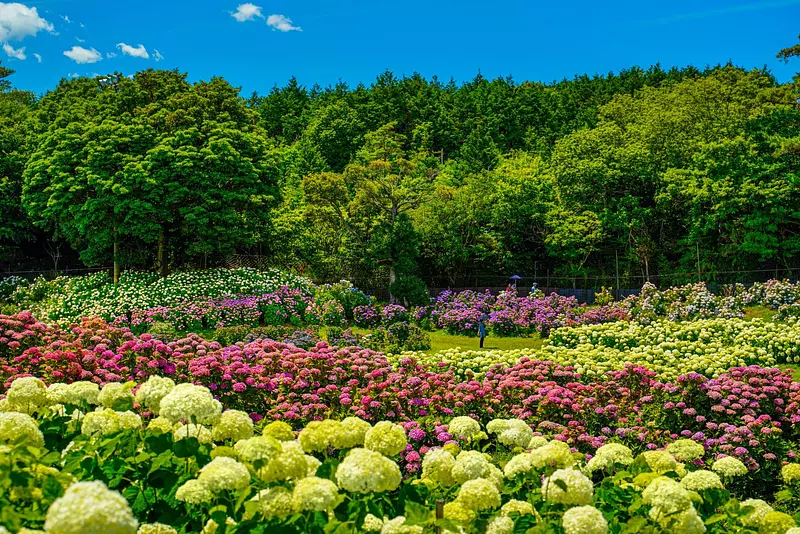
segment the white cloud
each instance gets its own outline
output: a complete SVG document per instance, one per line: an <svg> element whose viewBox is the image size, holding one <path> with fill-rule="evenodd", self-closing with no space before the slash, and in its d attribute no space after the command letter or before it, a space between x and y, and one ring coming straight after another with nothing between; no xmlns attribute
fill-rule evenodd
<svg viewBox="0 0 800 534"><path fill-rule="evenodd" d="M154 52L153 59L157 62L158 62L164 59L163 55L161 54L159 50L155 49Z"/></svg>
<svg viewBox="0 0 800 534"><path fill-rule="evenodd" d="M38 63L42 63L42 57L40 54L36 53L33 54L33 55L36 59Z"/></svg>
<svg viewBox="0 0 800 534"><path fill-rule="evenodd" d="M140 58L144 59L148 59L150 57L145 47L140 43L137 48L122 42L116 45L121 50L122 54Z"/></svg>
<svg viewBox="0 0 800 534"><path fill-rule="evenodd" d="M261 7L255 5L251 3L246 3L238 6L236 12L230 13L237 21L242 22L252 20L255 18L263 18L263 15L261 11Z"/></svg>
<svg viewBox="0 0 800 534"><path fill-rule="evenodd" d="M302 31L302 27L294 26L292 24L292 20L283 15L279 14L271 14L267 19L267 24L274 29L282 32L297 31Z"/></svg>
<svg viewBox="0 0 800 534"><path fill-rule="evenodd" d="M40 17L35 7L28 7L19 3L6 3L0 2L0 41L16 40L20 40L27 36L34 36L41 30L51 32L55 29L51 23Z"/></svg>
<svg viewBox="0 0 800 534"><path fill-rule="evenodd" d="M80 43L84 43L86 42L85 39L82 39L78 37L76 37L76 41Z"/></svg>
<svg viewBox="0 0 800 534"><path fill-rule="evenodd" d="M80 74L78 73L71 73L67 75L71 78L76 78L80 77Z"/></svg>
<svg viewBox="0 0 800 534"><path fill-rule="evenodd" d="M107 52L106 54L106 58L111 59L115 58L117 55L116 53L112 52Z"/></svg>
<svg viewBox="0 0 800 534"><path fill-rule="evenodd" d="M3 43L3 49L7 55L11 58L22 60L26 60L27 57L25 53L25 46L18 49L14 49L9 43Z"/></svg>
<svg viewBox="0 0 800 534"><path fill-rule="evenodd" d="M95 49L88 49L78 46L73 46L70 50L62 52L63 54L79 64L94 63L102 60L102 54Z"/></svg>
<svg viewBox="0 0 800 534"><path fill-rule="evenodd" d="M72 22L69 18L69 17L65 15L61 18L68 24L70 24Z"/></svg>

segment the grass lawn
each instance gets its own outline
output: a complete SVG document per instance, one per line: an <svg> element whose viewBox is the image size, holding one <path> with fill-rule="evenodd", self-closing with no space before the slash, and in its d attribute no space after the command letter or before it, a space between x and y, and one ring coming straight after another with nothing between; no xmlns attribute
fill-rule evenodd
<svg viewBox="0 0 800 534"><path fill-rule="evenodd" d="M763 306L745 307L745 319L761 319L765 321L773 321L777 311Z"/></svg>
<svg viewBox="0 0 800 534"><path fill-rule="evenodd" d="M442 350L459 347L462 349L474 349L479 350L479 338L460 335L451 335L443 331L429 332L431 340L431 349L427 352L432 353ZM484 350L506 350L528 348L538 348L542 346L543 340L538 336L525 338L487 337L484 342Z"/></svg>

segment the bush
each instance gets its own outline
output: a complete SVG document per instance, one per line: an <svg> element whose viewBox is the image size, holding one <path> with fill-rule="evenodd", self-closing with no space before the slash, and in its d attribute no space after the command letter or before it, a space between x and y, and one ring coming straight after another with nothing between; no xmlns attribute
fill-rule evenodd
<svg viewBox="0 0 800 534"><path fill-rule="evenodd" d="M603 286L600 292L595 295L594 304L600 306L607 305L615 301L612 292L613 288L607 288Z"/></svg>
<svg viewBox="0 0 800 534"><path fill-rule="evenodd" d="M0 300L5 301L9 301L16 290L21 287L26 287L30 284L28 280L17 276L10 276L0 281Z"/></svg>
<svg viewBox="0 0 800 534"><path fill-rule="evenodd" d="M362 306L357 306L353 311L353 320L355 325L362 328L373 328L377 326L381 323L381 311L377 306L371 305L366 305Z"/></svg>
<svg viewBox="0 0 800 534"><path fill-rule="evenodd" d="M402 306L393 304L387 304L381 311L381 315L384 323L388 325L397 322L408 322L408 312L406 308Z"/></svg>
<svg viewBox="0 0 800 534"><path fill-rule="evenodd" d="M247 325L239 325L235 326L215 329L213 338L223 346L228 346L240 342L244 342L248 343L258 339L269 339L280 342L292 343L298 346L314 346L319 339L317 335L313 330L309 328L301 330L292 325L269 325L261 327L254 327Z"/></svg>
<svg viewBox="0 0 800 534"><path fill-rule="evenodd" d="M426 285L420 278L413 276L400 276L394 283L390 285L389 290L393 297L404 303L405 307L416 306L425 306L430 304L430 296Z"/></svg>
<svg viewBox="0 0 800 534"><path fill-rule="evenodd" d="M315 296L318 304L323 305L329 301L336 301L342 306L346 320L352 320L355 307L372 304L372 298L353 286L351 282L344 280L337 283L324 285L317 288Z"/></svg>
<svg viewBox="0 0 800 534"><path fill-rule="evenodd" d="M385 327L380 327L364 340L367 348L392 354L396 354L406 351L418 351L430 349L431 345L430 338L428 334L416 325L405 322L397 322Z"/></svg>
<svg viewBox="0 0 800 534"><path fill-rule="evenodd" d="M170 324L165 322L155 322L148 328L148 332L155 337L164 341L175 341L178 337L176 329Z"/></svg>

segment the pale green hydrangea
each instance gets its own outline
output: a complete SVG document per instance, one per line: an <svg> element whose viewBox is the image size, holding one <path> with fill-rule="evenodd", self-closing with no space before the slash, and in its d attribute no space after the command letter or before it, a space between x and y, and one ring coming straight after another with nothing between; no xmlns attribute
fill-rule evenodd
<svg viewBox="0 0 800 534"><path fill-rule="evenodd" d="M465 524L472 522L476 517L477 513L468 508L459 500L444 504L443 511L444 518Z"/></svg>
<svg viewBox="0 0 800 534"><path fill-rule="evenodd" d="M132 409L134 400L132 390L135 385L133 382L121 383L109 382L101 389L98 400L103 407L117 411L124 411Z"/></svg>
<svg viewBox="0 0 800 534"><path fill-rule="evenodd" d="M253 463L258 461L267 462L274 458L281 452L282 448L281 443L272 438L262 435L238 441L234 446L236 453L241 460L246 462Z"/></svg>
<svg viewBox="0 0 800 534"><path fill-rule="evenodd" d="M733 477L743 476L747 474L748 470L744 463L733 457L728 456L716 460L712 465L712 470L724 477L732 478Z"/></svg>
<svg viewBox="0 0 800 534"><path fill-rule="evenodd" d="M264 426L262 431L262 435L281 441L294 441L295 437L291 426L285 422L281 421L274 421Z"/></svg>
<svg viewBox="0 0 800 534"><path fill-rule="evenodd" d="M177 384L160 402L159 415L174 423L183 420L200 424L213 424L219 419L222 408L221 404L213 398L208 388L188 383Z"/></svg>
<svg viewBox="0 0 800 534"><path fill-rule="evenodd" d="M79 381L68 385L65 397L65 404L82 405L96 405L100 404L99 398L100 390L99 385L95 383L86 381Z"/></svg>
<svg viewBox="0 0 800 534"><path fill-rule="evenodd" d="M475 419L465 416L458 416L460 417L455 417L449 422L448 431L452 436L468 440L472 440L478 435L482 434L481 426Z"/></svg>
<svg viewBox="0 0 800 534"><path fill-rule="evenodd" d="M87 413L82 421L81 428L81 433L88 436L102 436L114 433L121 430L121 424L119 414L115 411L109 408L103 408L96 411Z"/></svg>
<svg viewBox="0 0 800 534"><path fill-rule="evenodd" d="M576 464L577 460L572 454L571 450L568 444L562 441L554 440L543 446L535 449L530 452L532 462L534 467L538 469L546 467L563 468L570 467Z"/></svg>
<svg viewBox="0 0 800 534"><path fill-rule="evenodd" d="M405 526L406 517L400 516L384 523L381 530L381 534L423 534L423 527L419 526Z"/></svg>
<svg viewBox="0 0 800 534"><path fill-rule="evenodd" d="M531 453L525 452L516 455L509 460L504 467L504 476L509 479L512 479L518 475L526 475L534 469L534 459Z"/></svg>
<svg viewBox="0 0 800 534"><path fill-rule="evenodd" d="M487 431L491 434L497 434L498 441L503 444L510 447L520 447L527 448L533 437L533 432L529 425L524 421L519 419L496 419L491 421L487 425Z"/></svg>
<svg viewBox="0 0 800 534"><path fill-rule="evenodd" d="M198 480L206 486L210 491L215 492L226 490L237 490L247 487L250 483L250 474L246 466L238 461L228 457L217 457L200 469Z"/></svg>
<svg viewBox="0 0 800 534"><path fill-rule="evenodd" d="M784 482L790 484L800 479L800 464L794 463L790 463L783 466L781 470L781 474Z"/></svg>
<svg viewBox="0 0 800 534"><path fill-rule="evenodd" d="M137 534L177 534L177 530L170 526L164 524L158 523L154 523L152 524L144 524L139 527Z"/></svg>
<svg viewBox="0 0 800 534"><path fill-rule="evenodd" d="M796 526L795 520L789 515L782 512L774 511L766 514L759 526L759 534L785 534L786 531Z"/></svg>
<svg viewBox="0 0 800 534"><path fill-rule="evenodd" d="M753 507L753 510L741 520L745 526L759 528L763 523L768 513L774 512L774 509L764 501L760 499L748 499L740 503L742 507Z"/></svg>
<svg viewBox="0 0 800 534"><path fill-rule="evenodd" d="M332 481L316 477L307 477L297 481L294 488L292 497L293 507L296 511L329 511L336 507L340 499L337 486Z"/></svg>
<svg viewBox="0 0 800 534"><path fill-rule="evenodd" d="M287 441L281 443L281 449L279 453L263 467L257 471L258 477L265 482L272 482L286 480L297 480L306 477L315 475L316 471L320 464L314 457L305 454L302 447L298 441Z"/></svg>
<svg viewBox="0 0 800 534"><path fill-rule="evenodd" d="M455 482L452 473L453 467L455 466L456 460L452 454L442 449L430 449L424 456L422 462L422 477L430 480L445 487L452 486Z"/></svg>
<svg viewBox="0 0 800 534"><path fill-rule="evenodd" d="M689 509L692 504L689 493L680 483L669 477L661 476L651 481L642 493L643 502L651 506L649 514L653 520L658 521L666 517Z"/></svg>
<svg viewBox="0 0 800 534"><path fill-rule="evenodd" d="M357 493L373 493L396 490L402 480L400 470L396 463L377 452L362 448L357 448L351 450L337 468L335 475L336 481L340 489Z"/></svg>
<svg viewBox="0 0 800 534"><path fill-rule="evenodd" d="M176 500L190 504L202 504L210 502L214 497L212 492L207 488L205 484L200 481L195 479L192 479L185 482L182 486L177 489L175 496Z"/></svg>
<svg viewBox="0 0 800 534"><path fill-rule="evenodd" d="M666 531L677 534L701 534L707 531L702 519L692 504L688 509L663 519L660 524Z"/></svg>
<svg viewBox="0 0 800 534"><path fill-rule="evenodd" d="M372 427L369 423L357 417L347 417L340 422L339 427L339 431L335 434L332 446L337 449L349 449L363 446L366 434Z"/></svg>
<svg viewBox="0 0 800 534"><path fill-rule="evenodd" d="M138 524L128 503L118 492L109 490L101 481L77 482L68 488L63 496L55 500L47 511L44 527L47 534L80 534L93 533L116 534L137 534Z"/></svg>
<svg viewBox="0 0 800 534"><path fill-rule="evenodd" d="M174 381L170 378L153 375L147 381L140 385L135 394L136 401L145 408L157 414L160 409L160 403L163 398L174 389L175 385Z"/></svg>
<svg viewBox="0 0 800 534"><path fill-rule="evenodd" d="M483 478L478 478L464 482L459 490L456 500L463 506L468 509L477 512L488 509L499 507L501 502L500 494L495 484L490 480Z"/></svg>
<svg viewBox="0 0 800 534"><path fill-rule="evenodd" d="M592 506L591 505L573 507L564 512L562 519L562 524L565 534L607 534L608 530L608 524L601 512Z"/></svg>
<svg viewBox="0 0 800 534"><path fill-rule="evenodd" d="M337 435L341 432L341 424L337 421L327 419L322 421L311 421L298 433L298 440L305 452L323 452L332 447Z"/></svg>
<svg viewBox="0 0 800 534"><path fill-rule="evenodd" d="M370 513L365 516L362 526L362 530L368 532L380 532L382 529L384 524L383 520Z"/></svg>
<svg viewBox="0 0 800 534"><path fill-rule="evenodd" d="M48 394L46 385L40 379L33 377L22 377L14 380L11 384L6 395L6 400L10 406L23 413L32 414L38 412L52 404L52 401Z"/></svg>
<svg viewBox="0 0 800 534"><path fill-rule="evenodd" d="M172 433L174 429L173 425L170 421L163 417L160 416L153 419L148 423L147 430L148 430L163 434L164 433Z"/></svg>
<svg viewBox="0 0 800 534"><path fill-rule="evenodd" d="M364 438L364 447L371 450L378 452L388 457L396 456L406 448L407 442L405 429L401 426L387 421L381 421L367 431Z"/></svg>
<svg viewBox="0 0 800 534"><path fill-rule="evenodd" d="M27 445L39 448L44 447L44 438L35 421L30 415L17 412L2 412L0 415L0 443L6 443L23 442Z"/></svg>
<svg viewBox="0 0 800 534"><path fill-rule="evenodd" d="M469 480L480 478L487 478L489 475L491 464L484 453L477 451L462 451L456 458L455 462L451 470L451 474L453 478L457 483L462 484Z"/></svg>
<svg viewBox="0 0 800 534"><path fill-rule="evenodd" d="M647 451L641 454L651 471L655 473L662 474L672 471L678 472L679 465L674 456L666 451Z"/></svg>
<svg viewBox="0 0 800 534"><path fill-rule="evenodd" d="M509 516L513 513L517 513L521 515L531 515L534 513L533 506L529 502L513 499L505 503L501 508L501 514L504 515Z"/></svg>
<svg viewBox="0 0 800 534"><path fill-rule="evenodd" d="M138 430L142 428L142 421L141 417L137 414L131 411L126 411L122 412L118 412L119 423L121 430Z"/></svg>
<svg viewBox="0 0 800 534"><path fill-rule="evenodd" d="M213 437L215 441L222 441L229 440L236 441L251 438L254 434L254 425L252 420L247 413L237 410L227 410L221 414L220 418L214 425L212 429Z"/></svg>
<svg viewBox="0 0 800 534"><path fill-rule="evenodd" d="M173 431L173 440L177 442L191 437L197 439L198 442L208 444L213 442L212 434L210 430L204 426L192 423L181 425Z"/></svg>
<svg viewBox="0 0 800 534"><path fill-rule="evenodd" d="M259 510L262 516L267 519L274 518L282 519L292 514L293 510L292 492L286 488L278 486L262 490L250 500L258 502Z"/></svg>
<svg viewBox="0 0 800 534"><path fill-rule="evenodd" d="M609 443L597 449L594 456L590 459L586 466L586 471L590 473L600 470L609 471L617 465L629 466L633 461L633 457L631 449L619 443Z"/></svg>
<svg viewBox="0 0 800 534"><path fill-rule="evenodd" d="M688 490L698 492L715 488L722 489L723 485L719 475L711 471L705 470L697 470L699 471L688 472L681 480L681 485Z"/></svg>
<svg viewBox="0 0 800 534"><path fill-rule="evenodd" d="M486 527L486 534L513 534L514 528L514 521L509 517L502 515L491 518Z"/></svg>
<svg viewBox="0 0 800 534"><path fill-rule="evenodd" d="M705 449L703 445L690 439L680 439L668 445L666 449L677 460L683 462L691 462L702 458L705 454Z"/></svg>
<svg viewBox="0 0 800 534"><path fill-rule="evenodd" d="M536 449L545 445L548 444L548 440L541 436L535 436L531 438L531 439L527 447L530 450Z"/></svg>
<svg viewBox="0 0 800 534"><path fill-rule="evenodd" d="M545 499L555 503L573 505L586 505L591 503L593 492L593 484L591 480L578 470L574 469L561 469L555 471L550 477L546 477L542 483L542 494ZM562 482L567 487L563 488L558 481Z"/></svg>

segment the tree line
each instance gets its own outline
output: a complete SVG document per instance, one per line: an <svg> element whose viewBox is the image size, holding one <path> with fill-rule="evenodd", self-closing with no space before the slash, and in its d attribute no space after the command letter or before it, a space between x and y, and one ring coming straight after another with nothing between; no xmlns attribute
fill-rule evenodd
<svg viewBox="0 0 800 534"><path fill-rule="evenodd" d="M13 71L0 67L0 260L6 272L24 267L47 268L55 257L89 266L167 269L221 265L233 254L258 254L277 267L295 269L322 281L348 278L367 285L413 285L435 276L440 284L461 285L478 274L545 273L566 277L605 276L616 271L648 278L695 270L699 261L708 272L796 266L800 247L800 77L782 85L767 70L747 70L730 65L665 69L658 66L544 84L478 76L464 84L385 72L369 85L307 88L292 79L285 85L247 98L221 77L191 84L181 72L145 70L132 76L66 79L40 97L12 87Z"/></svg>

